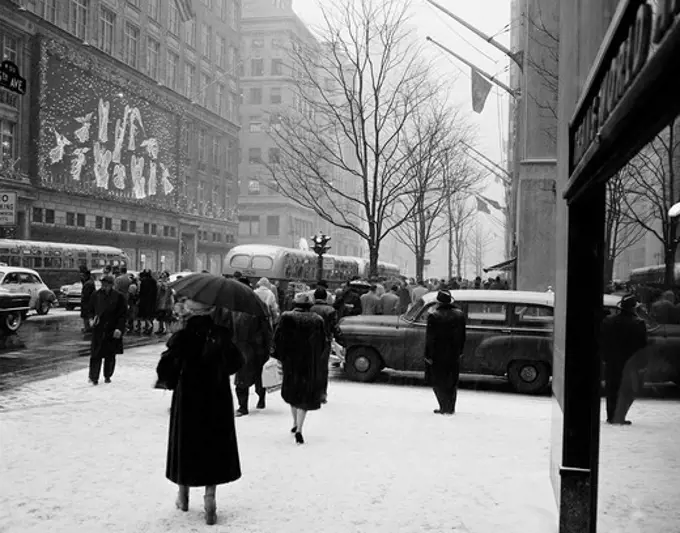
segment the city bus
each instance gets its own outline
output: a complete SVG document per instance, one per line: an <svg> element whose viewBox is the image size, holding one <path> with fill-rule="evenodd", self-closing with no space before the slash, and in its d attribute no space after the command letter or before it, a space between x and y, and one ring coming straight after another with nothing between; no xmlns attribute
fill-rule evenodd
<svg viewBox="0 0 680 533"><path fill-rule="evenodd" d="M286 284L290 281L298 281L310 284L315 284L317 277L317 256L314 252L269 245L238 245L231 249L226 256L223 273L233 275L237 270L247 277L256 280L263 277ZM338 287L348 280L355 276L368 277L368 261L361 258L324 254L323 277L332 289ZM386 277L399 275L398 267L389 263L379 262L379 272L383 272Z"/></svg>
<svg viewBox="0 0 680 533"><path fill-rule="evenodd" d="M78 280L79 268L83 265L89 269L102 268L107 265L114 266L127 266L130 260L122 249L109 246L88 245L6 239L0 239L0 263L9 266L29 268L37 271L47 286L56 292L62 285L70 284Z"/></svg>
<svg viewBox="0 0 680 533"><path fill-rule="evenodd" d="M630 282L636 284L644 284L652 286L664 286L665 270L665 265L656 265L654 266L649 266L633 269L630 274ZM674 285L680 285L680 263L675 263L674 268Z"/></svg>

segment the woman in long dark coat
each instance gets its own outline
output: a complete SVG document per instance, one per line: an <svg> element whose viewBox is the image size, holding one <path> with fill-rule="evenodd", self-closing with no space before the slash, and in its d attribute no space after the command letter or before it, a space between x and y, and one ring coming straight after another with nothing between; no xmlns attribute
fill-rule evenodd
<svg viewBox="0 0 680 533"><path fill-rule="evenodd" d="M191 314L184 328L173 335L167 344L169 349L163 356L169 360L177 361L177 382L174 388L170 417L166 475L168 479L179 485L179 492L176 504L182 511L188 511L189 487L206 487L204 501L206 522L211 525L216 522L216 506L215 499L216 485L232 482L241 477L241 472L234 418L233 401L229 376L237 372L243 363L243 358L237 347L231 342L232 330L230 326L217 326L211 317L213 309L196 302L189 301L184 304ZM169 383L173 376L163 376L159 370L159 379Z"/></svg>
<svg viewBox="0 0 680 533"><path fill-rule="evenodd" d="M157 283L148 270L140 273L139 305L138 318L145 321L145 325L144 334L149 335L153 333L153 322L156 317L157 295Z"/></svg>
<svg viewBox="0 0 680 533"><path fill-rule="evenodd" d="M324 321L320 316L310 311L311 302L306 294L298 293L295 297L293 310L282 313L274 338L275 348L274 357L283 363L282 399L290 405L294 424L291 432L295 434L297 444L304 444L302 430L307 412L320 409L323 397L328 370L324 360L325 334Z"/></svg>

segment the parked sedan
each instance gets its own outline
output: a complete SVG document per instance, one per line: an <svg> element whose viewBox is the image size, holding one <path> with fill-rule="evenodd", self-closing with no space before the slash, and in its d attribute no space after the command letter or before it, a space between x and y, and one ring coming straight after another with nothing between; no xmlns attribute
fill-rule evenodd
<svg viewBox="0 0 680 533"><path fill-rule="evenodd" d="M48 313L50 309L57 301L56 295L49 289L35 270L19 267L4 266L0 268L0 285L10 293L30 294L29 310L35 310L40 315L44 315ZM22 315L25 318L27 311Z"/></svg>
<svg viewBox="0 0 680 533"><path fill-rule="evenodd" d="M515 391L526 393L539 393L548 386L552 373L554 294L523 291L470 290L466 291L451 291L456 303L466 315L467 322L465 347L461 360L461 373L506 377ZM430 292L420 299L406 314L399 316L360 316L343 318L339 325L346 343L345 373L352 379L359 381L373 381L384 367L402 371L424 371L425 334L428 315L436 308L436 292ZM680 326L658 326L640 310L640 315L647 323L650 339L649 345L641 356L647 361L649 381L676 381L680 379L678 362L680 358ZM603 300L607 313L616 313L620 297L606 295Z"/></svg>
<svg viewBox="0 0 680 533"><path fill-rule="evenodd" d="M0 328L11 333L16 332L20 327L23 321L23 317L30 309L29 305L31 299L31 295L27 293L17 292L11 292L5 287L0 284Z"/></svg>

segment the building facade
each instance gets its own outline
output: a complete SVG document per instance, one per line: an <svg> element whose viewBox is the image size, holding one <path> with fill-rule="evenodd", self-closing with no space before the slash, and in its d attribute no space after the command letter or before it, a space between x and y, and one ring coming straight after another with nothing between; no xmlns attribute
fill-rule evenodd
<svg viewBox="0 0 680 533"><path fill-rule="evenodd" d="M236 222L238 135L238 78L236 70L239 42L240 4L235 0L172 1L148 0L71 0L7 2L1 1L0 32L4 42L9 34L10 53L16 55L23 76L28 80L28 90L13 111L0 103L1 115L15 121L12 127L2 126L15 140L2 154L6 165L12 162L14 172L3 172L2 190L16 190L20 196L15 237L24 239L119 246L129 254L132 269L204 270L220 274L224 257L236 239Z"/></svg>
<svg viewBox="0 0 680 533"><path fill-rule="evenodd" d="M291 0L245 0L243 6L242 30L241 113L241 146L239 216L239 240L244 243L267 244L298 248L301 239L306 239L321 230L331 237L331 253L339 255L362 256L361 241L354 233L334 227L320 218L314 211L305 208L278 192L274 186L265 164L277 162L278 148L268 132L275 127L279 109L298 109L303 105L298 97L295 74L288 59L290 46L295 42L301 42L310 47L319 46L315 38L293 10Z"/></svg>
<svg viewBox="0 0 680 533"><path fill-rule="evenodd" d="M559 2L555 0L513 0L511 7L512 26L510 39L512 50L523 51L522 68L512 61L510 69L511 88L519 90L518 97L510 100L510 138L508 158L512 182L506 193L506 204L509 208L506 248L506 256L516 258L515 273L515 285L518 290L545 290L555 283L555 233L557 102L559 27Z"/></svg>

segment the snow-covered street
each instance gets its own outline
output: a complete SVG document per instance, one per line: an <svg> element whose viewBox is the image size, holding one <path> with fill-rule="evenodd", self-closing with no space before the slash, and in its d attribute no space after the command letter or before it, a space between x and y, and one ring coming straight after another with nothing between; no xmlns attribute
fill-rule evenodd
<svg viewBox="0 0 680 533"><path fill-rule="evenodd" d="M306 445L296 446L290 432L290 415L278 392L269 396L268 408L237 420L243 477L234 484L218 486L218 525L211 528L202 521L202 489L192 489L189 514L174 509L176 487L164 478L170 393L152 389L160 345L130 350L120 360L111 385L88 386L85 370L29 385L0 397L1 478L0 532L7 533L54 533L231 531L240 533L331 532L384 532L549 533L556 530L556 509L548 476L551 398L466 390L459 392L458 414L450 418L433 414L434 396L429 388L331 381L328 405L309 415L305 430ZM658 507L679 499L668 482L666 495L639 498L644 485L633 487L637 503ZM664 421L665 441L678 442L677 415L673 424ZM613 454L623 445L603 435L603 442ZM647 402L637 402L630 415L638 419ZM636 521L638 529L618 529L622 532L653 531ZM608 514L618 518L618 511L612 503L604 506ZM626 528L630 515L610 524ZM633 471L627 464L620 466L627 476Z"/></svg>

